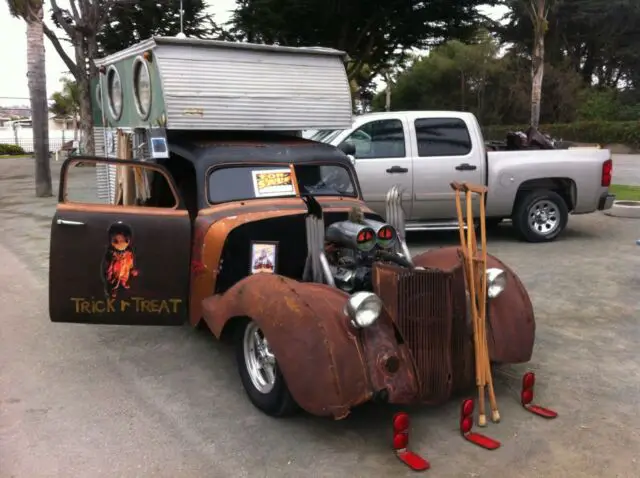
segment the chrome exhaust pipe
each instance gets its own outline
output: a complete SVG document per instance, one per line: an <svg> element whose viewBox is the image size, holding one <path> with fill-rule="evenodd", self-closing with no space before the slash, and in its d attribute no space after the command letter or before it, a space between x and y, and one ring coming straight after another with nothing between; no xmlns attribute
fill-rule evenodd
<svg viewBox="0 0 640 478"><path fill-rule="evenodd" d="M308 248L308 252L303 275L303 280L318 283L325 283L335 288L335 282L330 268L329 263L324 251L324 239L325 231L323 219L310 214L305 218L306 228L306 237Z"/></svg>
<svg viewBox="0 0 640 478"><path fill-rule="evenodd" d="M313 223L313 218L308 214L305 219L305 226L307 249L308 249L305 264L303 275L303 281L307 282L314 281L313 272L313 263L312 259L314 255L314 237L312 233Z"/></svg>
<svg viewBox="0 0 640 478"><path fill-rule="evenodd" d="M385 205L386 219L387 223L391 225L396 231L398 236L398 240L396 244L393 248L394 252L402 254L405 258L408 261L413 265L411 254L406 243L406 222L404 209L402 207L402 191L398 185L395 185L387 192Z"/></svg>

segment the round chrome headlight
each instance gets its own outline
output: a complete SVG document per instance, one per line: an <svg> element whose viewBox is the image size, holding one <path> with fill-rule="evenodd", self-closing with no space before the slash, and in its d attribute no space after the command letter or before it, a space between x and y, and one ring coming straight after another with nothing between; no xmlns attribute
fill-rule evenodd
<svg viewBox="0 0 640 478"><path fill-rule="evenodd" d="M487 280L487 294L490 299L496 298L498 296L505 290L507 277L505 273L502 269L496 268L490 268L486 270Z"/></svg>
<svg viewBox="0 0 640 478"><path fill-rule="evenodd" d="M380 298L375 294L371 292L359 291L350 296L345 307L345 311L352 321L353 325L359 328L367 327L371 325L377 320L381 313L383 304Z"/></svg>

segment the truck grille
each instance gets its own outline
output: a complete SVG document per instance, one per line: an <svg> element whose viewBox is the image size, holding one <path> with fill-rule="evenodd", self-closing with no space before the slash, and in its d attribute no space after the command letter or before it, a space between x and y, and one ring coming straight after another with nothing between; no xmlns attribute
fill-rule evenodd
<svg viewBox="0 0 640 478"><path fill-rule="evenodd" d="M387 264L375 264L374 269L374 282L377 294L381 297L387 310L412 354L420 384L421 402L435 404L444 402L454 393L466 388L473 383L473 354L470 331L466 316L466 297L463 268L459 266L450 271L431 269L413 271Z"/></svg>

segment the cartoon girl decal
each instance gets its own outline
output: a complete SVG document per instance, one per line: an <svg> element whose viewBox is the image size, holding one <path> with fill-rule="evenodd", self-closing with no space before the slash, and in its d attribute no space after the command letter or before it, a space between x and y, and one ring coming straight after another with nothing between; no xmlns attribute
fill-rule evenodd
<svg viewBox="0 0 640 478"><path fill-rule="evenodd" d="M107 296L115 298L120 289L130 289L129 282L131 278L137 276L138 272L135 266L135 255L132 245L132 229L127 225L120 222L112 224L109 228L108 233L109 242L102 266L102 272Z"/></svg>

